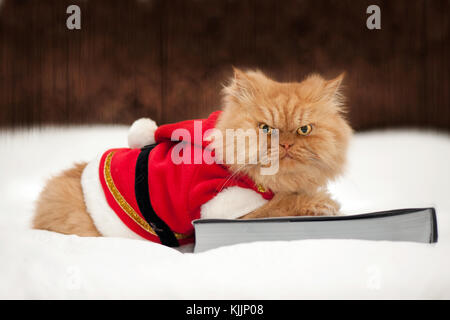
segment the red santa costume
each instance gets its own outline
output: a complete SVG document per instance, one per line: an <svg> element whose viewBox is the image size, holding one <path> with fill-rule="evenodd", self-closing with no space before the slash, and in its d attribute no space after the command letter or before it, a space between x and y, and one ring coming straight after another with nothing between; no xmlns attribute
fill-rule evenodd
<svg viewBox="0 0 450 320"><path fill-rule="evenodd" d="M129 131L129 148L110 149L86 166L81 180L86 206L96 226L102 235L107 236L142 238L169 246L179 246L194 241L192 221L201 218L237 218L250 212L261 206L273 197L273 192L261 189L249 178L243 175L229 180L231 173L225 165L216 163L208 164L204 162L196 163L193 158L187 163L175 163L172 159L172 151L179 143L189 143L192 149L198 148L202 150L209 145L204 140L200 144L194 139L187 138L172 140L172 133L177 129L186 129L191 138L195 136L194 121L201 121L202 137L205 132L214 127L220 111L212 113L207 119L185 121L156 127L155 123L148 119L141 119L135 122Z"/></svg>

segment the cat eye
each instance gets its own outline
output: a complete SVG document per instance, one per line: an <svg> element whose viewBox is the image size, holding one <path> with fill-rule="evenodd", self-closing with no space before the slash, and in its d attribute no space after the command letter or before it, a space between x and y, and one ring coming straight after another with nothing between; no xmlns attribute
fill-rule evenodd
<svg viewBox="0 0 450 320"><path fill-rule="evenodd" d="M303 126L297 129L297 133L300 135L306 136L310 134L312 130L312 125L306 125L304 126Z"/></svg>
<svg viewBox="0 0 450 320"><path fill-rule="evenodd" d="M272 128L268 125L264 123L261 123L257 126L266 134L271 134L272 132Z"/></svg>

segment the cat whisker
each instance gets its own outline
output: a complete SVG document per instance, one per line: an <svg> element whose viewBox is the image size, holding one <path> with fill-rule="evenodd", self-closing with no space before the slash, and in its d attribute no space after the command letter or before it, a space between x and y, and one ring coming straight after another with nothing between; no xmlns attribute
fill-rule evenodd
<svg viewBox="0 0 450 320"><path fill-rule="evenodd" d="M226 181L222 184L220 189L219 192L223 190L226 186L229 181L236 178L238 173L239 173L249 164L245 164L240 167L228 177Z"/></svg>

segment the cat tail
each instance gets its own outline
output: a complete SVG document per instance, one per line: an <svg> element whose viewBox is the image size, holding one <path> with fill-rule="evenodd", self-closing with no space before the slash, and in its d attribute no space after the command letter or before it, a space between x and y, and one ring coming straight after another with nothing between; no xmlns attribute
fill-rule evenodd
<svg viewBox="0 0 450 320"><path fill-rule="evenodd" d="M148 145L155 143L155 132L158 127L155 121L148 118L142 118L135 121L131 126L128 132L128 144L130 148L141 148Z"/></svg>

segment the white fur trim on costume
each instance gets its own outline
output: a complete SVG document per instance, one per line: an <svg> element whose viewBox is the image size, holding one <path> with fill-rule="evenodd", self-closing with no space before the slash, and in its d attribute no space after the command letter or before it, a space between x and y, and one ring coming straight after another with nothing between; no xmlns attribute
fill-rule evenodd
<svg viewBox="0 0 450 320"><path fill-rule="evenodd" d="M84 170L81 179L81 183L85 202L87 209L91 216L95 225L100 233L104 236L113 237L124 237L136 239L143 239L143 238L128 228L111 208L107 202L99 177L99 167L101 156L99 156L88 164Z"/></svg>
<svg viewBox="0 0 450 320"><path fill-rule="evenodd" d="M141 148L147 145L155 143L155 139L154 135L157 128L157 124L152 120L148 118L142 118L135 121L130 128L128 134L128 144L130 148Z"/></svg>
<svg viewBox="0 0 450 320"><path fill-rule="evenodd" d="M201 219L208 219L214 218L221 219L235 219L241 217L246 214L249 213L265 204L268 200L264 199L260 194L253 190L236 186L230 187L223 190L212 199L201 206Z"/></svg>

